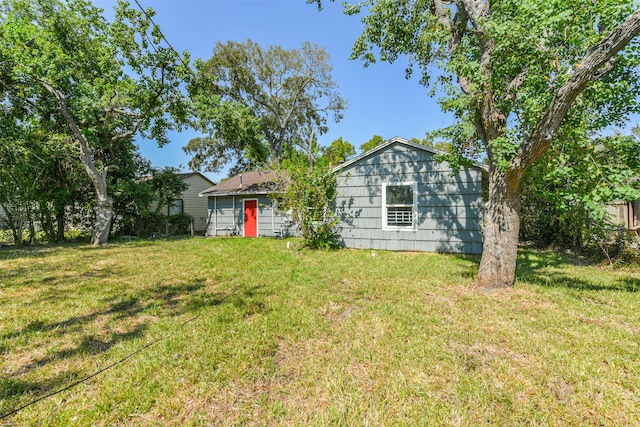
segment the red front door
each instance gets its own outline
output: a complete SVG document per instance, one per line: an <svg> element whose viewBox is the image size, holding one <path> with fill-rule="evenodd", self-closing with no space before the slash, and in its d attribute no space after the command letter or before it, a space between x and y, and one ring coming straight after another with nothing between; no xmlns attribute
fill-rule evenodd
<svg viewBox="0 0 640 427"><path fill-rule="evenodd" d="M244 237L257 237L257 200L244 200Z"/></svg>

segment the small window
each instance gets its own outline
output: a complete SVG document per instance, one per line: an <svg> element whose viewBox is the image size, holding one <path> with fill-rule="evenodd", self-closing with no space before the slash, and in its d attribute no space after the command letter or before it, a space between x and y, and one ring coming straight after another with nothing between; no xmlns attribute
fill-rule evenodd
<svg viewBox="0 0 640 427"><path fill-rule="evenodd" d="M169 215L178 215L183 213L183 200L181 199L174 199L171 203L170 207L169 208Z"/></svg>
<svg viewBox="0 0 640 427"><path fill-rule="evenodd" d="M400 228L412 228L414 225L415 183L387 183L383 185L383 228L395 229Z"/></svg>

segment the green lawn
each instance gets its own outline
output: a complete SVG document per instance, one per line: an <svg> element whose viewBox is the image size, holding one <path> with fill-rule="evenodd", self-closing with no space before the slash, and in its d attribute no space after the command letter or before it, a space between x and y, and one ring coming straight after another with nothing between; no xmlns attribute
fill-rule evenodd
<svg viewBox="0 0 640 427"><path fill-rule="evenodd" d="M76 382L138 351L123 362L74 387L36 403L0 421L0 425L74 426L291 425L391 425L637 425L640 415L640 270L582 265L575 259L538 251L521 251L516 289L484 292L471 287L479 258L436 254L346 250L327 252L290 249L284 240L222 238L114 243L99 249L75 245L0 250L0 415Z"/></svg>

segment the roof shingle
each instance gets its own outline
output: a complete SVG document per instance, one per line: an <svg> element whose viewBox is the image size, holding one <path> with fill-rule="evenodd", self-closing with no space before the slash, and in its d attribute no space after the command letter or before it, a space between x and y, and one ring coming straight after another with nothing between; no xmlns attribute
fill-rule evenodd
<svg viewBox="0 0 640 427"><path fill-rule="evenodd" d="M274 191L278 178L276 173L272 171L259 171L257 172L246 172L228 179L201 192L200 196L208 196L229 195L242 193L243 194L248 194L265 193Z"/></svg>

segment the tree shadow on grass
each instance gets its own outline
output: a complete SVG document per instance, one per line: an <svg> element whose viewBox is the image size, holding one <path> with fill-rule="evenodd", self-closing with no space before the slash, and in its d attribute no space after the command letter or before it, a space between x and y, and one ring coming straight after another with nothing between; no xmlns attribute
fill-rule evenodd
<svg viewBox="0 0 640 427"><path fill-rule="evenodd" d="M119 344L138 339L142 341L151 342L145 336L151 325L161 318L176 316L192 311L193 306L188 303L182 304L182 300L188 300L190 295L201 290L205 285L203 280L198 280L192 283L175 285L162 285L123 297L116 296L106 302L102 309L73 316L66 319L48 322L39 320L32 321L20 329L8 332L1 336L3 354L8 355L12 348L20 347L26 353L26 357L19 357L20 362L9 371L6 368L0 381L0 415L6 414L36 396L42 396L65 387L94 372L87 372L80 367L86 363L86 358L94 358L106 353L113 347ZM59 349L49 350L44 356L28 357L29 352L37 354L47 345L46 340L57 343ZM46 377L36 372L48 366L55 373L52 378L49 373ZM222 304L226 300L219 294L215 304ZM101 329L95 330L96 325L104 325ZM21 341L19 345L11 343L16 340ZM29 336L25 346L25 336Z"/></svg>
<svg viewBox="0 0 640 427"><path fill-rule="evenodd" d="M476 279L480 262L480 255L468 254L451 254L451 256L460 262L465 264L465 268L459 274L464 278L470 281L474 281Z"/></svg>
<svg viewBox="0 0 640 427"><path fill-rule="evenodd" d="M27 364L23 365L17 370L6 374L8 378L20 376L28 373L47 364L82 355L95 355L106 352L112 347L121 342L126 341L143 336L143 332L147 329L147 325L141 324L129 331L122 333L112 333L109 339L104 340L99 337L89 335L83 336L81 342L74 347L56 351L44 357L36 359ZM0 394L5 394L1 390Z"/></svg>
<svg viewBox="0 0 640 427"><path fill-rule="evenodd" d="M227 293L206 291L203 280L194 283L179 285L164 285L122 298L114 297L104 309L53 322L32 321L22 329L7 333L0 337L7 342L27 334L37 335L46 334L53 335L57 340L66 338L74 344L54 352L50 352L45 356L26 361L6 374L0 383L0 408L7 405L7 400L18 401L22 395L29 393L45 394L75 381L81 375L73 369L65 369L53 378L38 380L28 380L23 378L36 370L48 365L83 356L96 356L107 352L117 344L136 339L143 339L151 324L161 317L176 316L181 314L203 312L206 308L229 304L234 306L236 314L243 318L271 311L262 300L270 293L264 285L242 287ZM103 319L110 325L118 325L119 331L111 331L106 334L89 333L84 332L86 327ZM149 308L154 310L155 315L144 315ZM4 345L5 353L11 347ZM79 339L73 335L80 334ZM92 373L82 372L86 375Z"/></svg>
<svg viewBox="0 0 640 427"><path fill-rule="evenodd" d="M588 279L572 274L569 268L582 268L590 265L585 259L561 253L524 250L518 252L518 261L516 275L518 280L537 286L552 288L563 288L584 291L640 292L640 279L628 276L605 282L597 274Z"/></svg>
<svg viewBox="0 0 640 427"><path fill-rule="evenodd" d="M62 388L68 385L68 384L81 378L82 374L76 371L70 370L58 374L53 377L38 381L30 381L17 378L0 378L0 416L8 413L14 410L17 405L15 403L16 397L28 394L41 395L45 395Z"/></svg>
<svg viewBox="0 0 640 427"><path fill-rule="evenodd" d="M0 338L5 339L15 338L25 334L55 331L59 334L64 334L74 327L79 328L103 316L107 316L114 321L125 318L131 318L153 307L159 307L162 313L166 315L180 315L184 310L178 310L179 303L188 295L204 287L204 281L200 279L194 283L178 285L163 285L144 290L136 294L131 294L124 297L115 296L106 300L107 306L103 309L71 317L63 321L45 322L37 320L28 323L24 328L4 334Z"/></svg>
<svg viewBox="0 0 640 427"><path fill-rule="evenodd" d="M640 292L640 278L629 276L624 277L604 283L595 276L591 279L579 278L570 272L571 267L577 269L593 265L588 259L560 252L523 249L518 251L516 275L516 282L520 281L539 286L550 288L564 288L576 290L595 291ZM455 254L455 258L468 264L469 268L459 274L466 279L475 280L480 262L480 256L470 255L461 255Z"/></svg>
<svg viewBox="0 0 640 427"><path fill-rule="evenodd" d="M34 380L24 376L31 372L48 364L59 362L82 355L90 356L99 355L106 352L117 344L134 339L144 339L144 334L149 328L150 321L142 321L138 319L135 327L125 332L111 333L108 339L88 334L83 336L78 345L60 350L21 366L15 371L0 378L0 416L10 413L21 405L30 404L37 399L56 393L77 382L81 382L95 373L82 371L73 366L67 369L56 370L56 374L52 377ZM177 306L175 301L188 292L201 291L204 285L198 283L189 285L175 285L159 286L155 292L145 291L138 297L113 302L105 309L80 316L76 316L61 322L32 322L20 331L9 334L5 334L5 338L12 338L22 333L56 331L60 328L61 334L65 334L65 327L77 325L81 326L93 321L102 314L113 314L119 316L134 316L144 311L144 305L139 301L150 296L155 296L166 303L167 315ZM261 300L270 294L268 287L261 285L240 287L230 292L198 292L198 297L187 301L178 312L174 310L173 314L202 311L207 308L229 304L233 305L235 321L255 315L270 312L268 308Z"/></svg>
<svg viewBox="0 0 640 427"><path fill-rule="evenodd" d="M106 352L116 344L142 337L149 326L161 317L177 316L191 310L188 304L180 304L192 294L205 286L203 280L189 284L160 286L123 297L115 296L107 301L104 308L70 317L66 319L48 322L40 320L31 321L22 328L3 334L0 338L7 343L3 345L5 352L12 347L9 342L16 339L32 341L37 345L47 338L60 342L68 341L73 345L45 356L26 361L11 372L11 376L24 375L35 369L83 354L96 355ZM102 331L88 333L87 329L95 328L96 324L104 325ZM21 344L23 348L30 345Z"/></svg>

